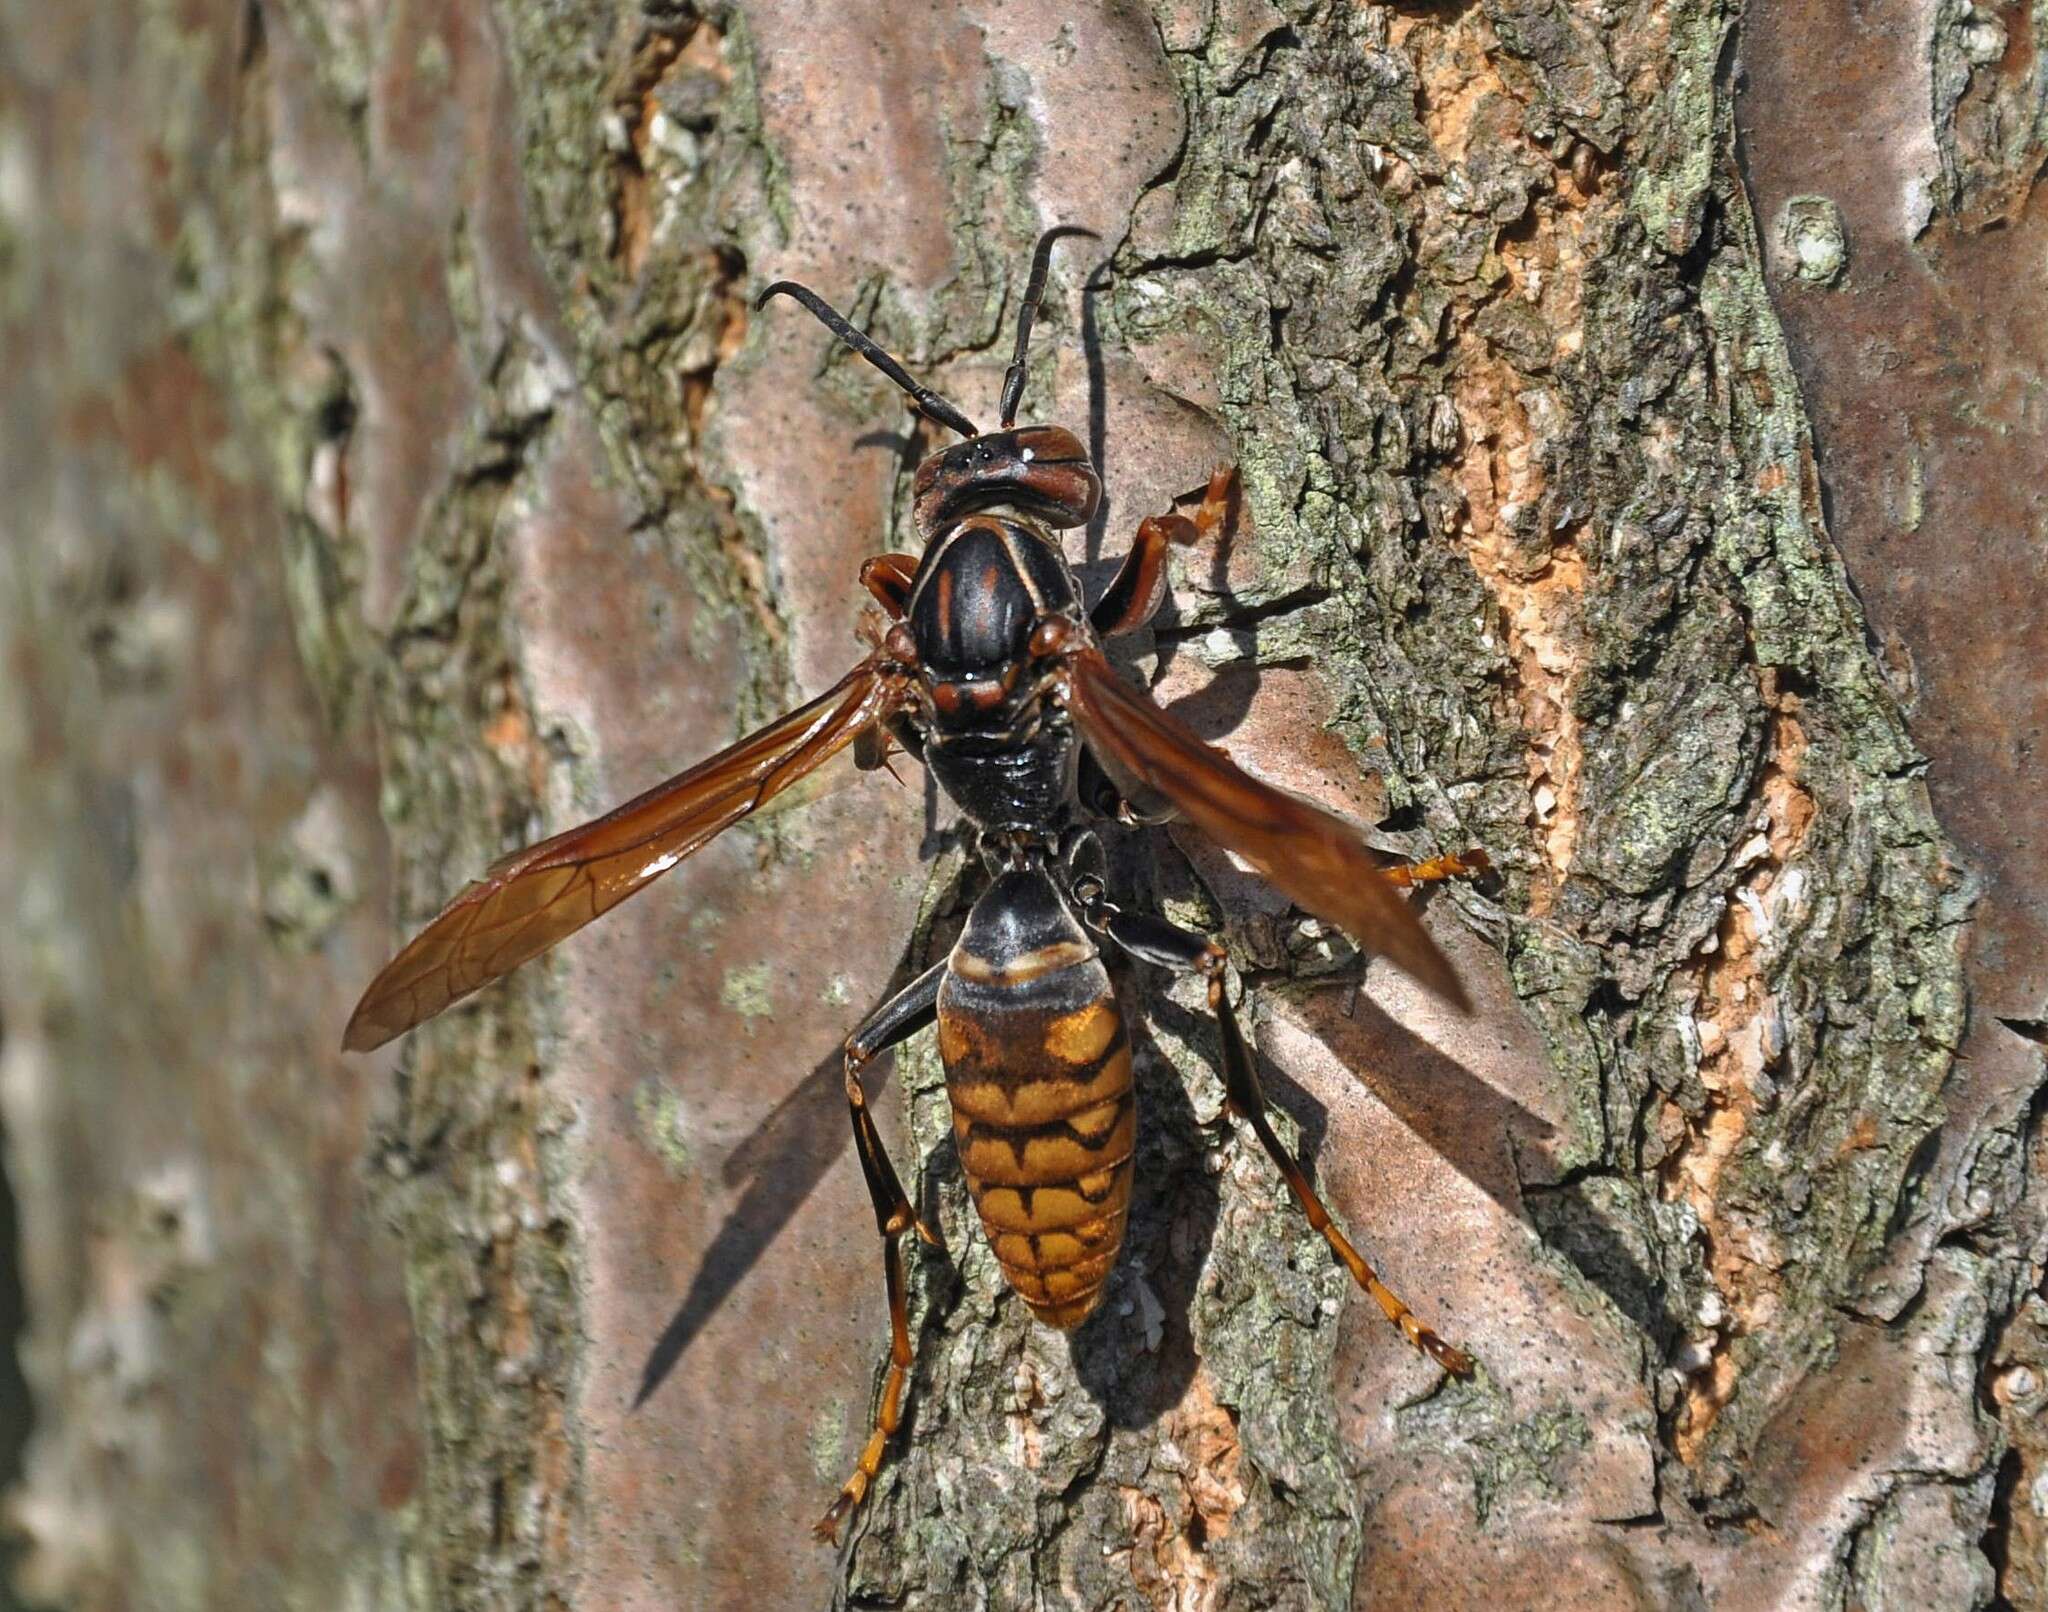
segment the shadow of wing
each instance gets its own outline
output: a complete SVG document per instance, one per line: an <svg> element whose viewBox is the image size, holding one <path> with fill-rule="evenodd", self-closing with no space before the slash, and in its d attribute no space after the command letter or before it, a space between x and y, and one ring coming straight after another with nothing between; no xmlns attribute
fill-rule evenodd
<svg viewBox="0 0 2048 1612"><path fill-rule="evenodd" d="M653 1396L704 1327L799 1210L851 1138L843 1078L843 1053L836 1047L762 1121L730 1154L721 1173L728 1187L742 1187L740 1198L714 1236L682 1301L648 1355L632 1405L636 1410Z"/></svg>

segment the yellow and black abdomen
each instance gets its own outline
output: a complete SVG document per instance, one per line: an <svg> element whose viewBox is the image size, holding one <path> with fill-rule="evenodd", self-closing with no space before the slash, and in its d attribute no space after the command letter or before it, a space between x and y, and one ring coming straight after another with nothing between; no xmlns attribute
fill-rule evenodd
<svg viewBox="0 0 2048 1612"><path fill-rule="evenodd" d="M1129 1039L1096 947L1041 872L1004 873L978 902L952 955L938 998L938 1031L959 1155L971 1194L1005 1275L1041 1321L1064 1330L1080 1323L1098 1303L1120 1247L1130 1199L1136 1116Z"/></svg>

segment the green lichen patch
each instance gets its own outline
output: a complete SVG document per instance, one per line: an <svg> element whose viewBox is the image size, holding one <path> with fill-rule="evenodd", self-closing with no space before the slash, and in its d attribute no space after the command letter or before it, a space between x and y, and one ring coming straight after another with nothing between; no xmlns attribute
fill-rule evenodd
<svg viewBox="0 0 2048 1612"><path fill-rule="evenodd" d="M633 1089L633 1109L637 1132L642 1141L662 1162L667 1171L676 1179L687 1179L695 1172L696 1164L690 1141L691 1132L681 1095L665 1080L650 1076Z"/></svg>

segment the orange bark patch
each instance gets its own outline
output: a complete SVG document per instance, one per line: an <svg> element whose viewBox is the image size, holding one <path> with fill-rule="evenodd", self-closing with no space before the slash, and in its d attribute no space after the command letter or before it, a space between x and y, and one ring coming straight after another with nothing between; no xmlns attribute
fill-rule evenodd
<svg viewBox="0 0 2048 1612"><path fill-rule="evenodd" d="M1208 1373L1198 1370L1181 1401L1166 1418L1159 1465L1168 1468L1180 1482L1179 1504L1171 1508L1154 1493L1128 1486L1119 1490L1132 1539L1126 1553L1132 1579L1154 1612L1206 1612L1218 1605L1224 1581L1206 1553L1209 1542L1226 1538L1247 1496L1241 1476L1242 1450L1235 1417L1217 1401Z"/></svg>
<svg viewBox="0 0 2048 1612"><path fill-rule="evenodd" d="M654 141L656 121L663 113L656 93L664 81L681 68L710 74L725 84L732 74L723 54L723 34L709 23L700 23L686 36L653 30L643 36L614 99L614 110L623 127L626 149L620 153L616 168L613 213L615 230L612 250L629 278L638 279L647 259L653 231L649 153Z"/></svg>
<svg viewBox="0 0 2048 1612"><path fill-rule="evenodd" d="M1579 828L1576 794L1583 746L1571 701L1582 664L1574 616L1588 576L1576 525L1531 538L1530 522L1545 519L1543 457L1550 438L1566 425L1557 396L1540 374L1528 373L1481 330L1480 314L1499 303L1525 303L1554 334L1560 357L1580 344L1587 216L1597 182L1597 164L1584 160L1557 161L1547 149L1522 139L1549 176L1522 219L1503 230L1470 295L1452 304L1448 389L1461 436L1449 474L1461 501L1452 530L1497 604L1499 629L1516 674L1511 696L1528 740L1529 828L1542 852L1529 891L1532 913L1546 912L1572 864ZM1472 8L1454 15L1400 17L1393 23L1393 41L1412 56L1420 79L1420 117L1447 166L1461 163L1475 144L1519 127L1516 96L1492 65L1495 37L1482 11Z"/></svg>
<svg viewBox="0 0 2048 1612"><path fill-rule="evenodd" d="M1737 1372L1729 1345L1735 1337L1764 1326L1776 1311L1781 1287L1774 1251L1759 1230L1724 1210L1717 1197L1718 1179L1746 1135L1764 1083L1783 1052L1785 1028L1767 973L1784 908L1797 900L1802 876L1790 867L1816 814L1815 803L1797 778L1808 741L1798 719L1798 696L1780 691L1767 673L1763 692L1773 711L1769 753L1760 789L1761 819L1737 855L1747 866L1733 892L1712 946L1696 963L1698 988L1691 1016L1698 1043L1698 1073L1708 1096L1704 1112L1684 1126L1661 1171L1666 1199L1691 1204L1704 1231L1710 1276L1721 1310L1706 1357L1689 1376L1675 1431L1675 1447L1682 1460L1696 1461L1708 1430L1735 1390Z"/></svg>
<svg viewBox="0 0 2048 1612"><path fill-rule="evenodd" d="M1528 741L1529 823L1542 848L1543 864L1530 892L1532 915L1545 913L1571 867L1579 829L1577 798L1583 740L1570 702L1581 664L1571 615L1587 581L1576 530L1559 535L1547 564L1525 576L1509 520L1541 498L1542 476L1534 456L1535 438L1520 402L1506 393L1519 379L1506 365L1487 363L1468 370L1454 390L1465 435L1465 452L1456 473L1465 498L1461 537L1470 560L1496 601L1506 646L1517 672L1513 696Z"/></svg>
<svg viewBox="0 0 2048 1612"><path fill-rule="evenodd" d="M496 709L483 730L483 739L502 764L516 771L535 797L543 795L549 767L549 755L537 735L515 678L507 671L498 680L492 696Z"/></svg>
<svg viewBox="0 0 2048 1612"><path fill-rule="evenodd" d="M649 198L650 180L646 160L656 106L654 90L681 52L673 35L651 34L634 57L632 83L618 110L625 121L629 152L621 154L615 183L613 252L629 279L638 279L645 264L652 235L652 211Z"/></svg>
<svg viewBox="0 0 2048 1612"><path fill-rule="evenodd" d="M751 309L744 291L745 263L740 254L726 247L711 248L708 258L711 290L707 305L702 308L699 316L710 321L714 331L709 362L684 370L681 378L683 410L693 438L701 437L717 370L738 352L746 337Z"/></svg>

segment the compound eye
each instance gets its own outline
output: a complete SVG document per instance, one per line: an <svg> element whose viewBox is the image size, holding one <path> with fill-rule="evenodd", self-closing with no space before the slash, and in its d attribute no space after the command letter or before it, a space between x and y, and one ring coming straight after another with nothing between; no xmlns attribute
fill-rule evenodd
<svg viewBox="0 0 2048 1612"><path fill-rule="evenodd" d="M899 622L891 626L884 638L882 646L891 659L902 665L913 666L917 664L918 659L914 635L905 623Z"/></svg>

